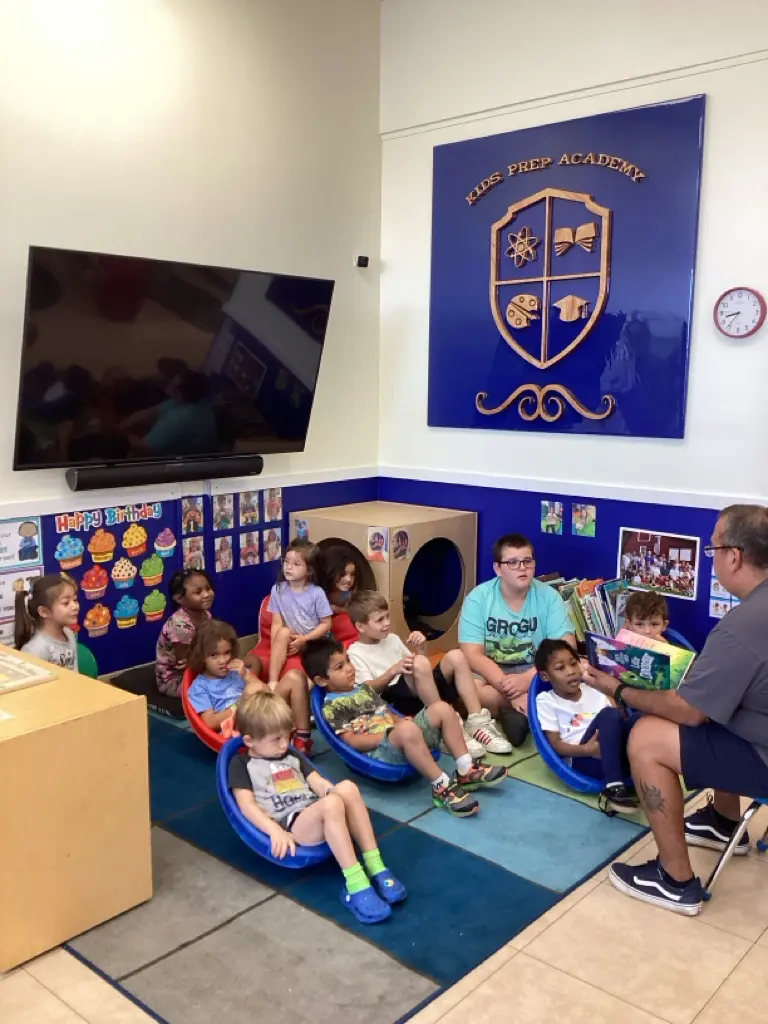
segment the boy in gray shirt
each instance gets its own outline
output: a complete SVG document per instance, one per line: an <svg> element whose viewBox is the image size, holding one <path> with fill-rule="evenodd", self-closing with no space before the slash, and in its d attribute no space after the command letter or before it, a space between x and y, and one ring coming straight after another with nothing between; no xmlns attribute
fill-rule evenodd
<svg viewBox="0 0 768 1024"><path fill-rule="evenodd" d="M385 920L391 915L391 905L403 901L407 895L405 888L383 864L368 813L357 786L349 780L334 784L320 775L306 757L291 750L289 744L294 725L289 707L281 697L269 691L260 691L240 702L236 713L235 726L248 752L236 755L230 762L228 781L239 810L250 823L270 838L272 856L279 860L295 855L296 846L316 846L327 843L345 878L340 900L361 923L370 924ZM363 865L358 861L353 840L362 851Z"/></svg>

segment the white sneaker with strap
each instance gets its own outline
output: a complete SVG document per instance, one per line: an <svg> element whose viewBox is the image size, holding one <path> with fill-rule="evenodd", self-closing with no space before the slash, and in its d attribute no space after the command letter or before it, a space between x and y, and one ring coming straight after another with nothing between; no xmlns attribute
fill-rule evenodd
<svg viewBox="0 0 768 1024"><path fill-rule="evenodd" d="M483 709L478 713L469 715L466 722L465 731L471 735L474 740L484 748L484 752L498 754L507 754L512 752L513 748L511 744L503 735L493 719L488 709Z"/></svg>

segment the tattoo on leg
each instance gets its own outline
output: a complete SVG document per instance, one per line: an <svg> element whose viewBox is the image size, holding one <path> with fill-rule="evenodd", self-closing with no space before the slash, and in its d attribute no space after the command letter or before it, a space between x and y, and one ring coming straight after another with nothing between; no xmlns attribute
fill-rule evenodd
<svg viewBox="0 0 768 1024"><path fill-rule="evenodd" d="M665 800L659 788L653 785L649 785L641 779L639 782L639 789L641 801L647 811L664 814L665 808Z"/></svg>

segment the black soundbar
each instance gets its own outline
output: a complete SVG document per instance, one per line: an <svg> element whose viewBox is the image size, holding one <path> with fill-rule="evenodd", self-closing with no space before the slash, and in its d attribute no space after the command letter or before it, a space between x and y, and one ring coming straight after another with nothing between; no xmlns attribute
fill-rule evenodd
<svg viewBox="0 0 768 1024"><path fill-rule="evenodd" d="M263 457L248 455L162 463L142 463L71 468L66 471L66 481L72 491L78 491L182 482L259 475L263 469Z"/></svg>

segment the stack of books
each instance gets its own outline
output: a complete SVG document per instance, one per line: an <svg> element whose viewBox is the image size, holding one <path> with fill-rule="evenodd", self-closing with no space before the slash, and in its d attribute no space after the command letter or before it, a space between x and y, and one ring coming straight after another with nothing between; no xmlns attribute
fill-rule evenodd
<svg viewBox="0 0 768 1024"><path fill-rule="evenodd" d="M613 636L624 626L624 611L629 592L627 583L619 579L605 581L601 579L590 580L574 578L568 580L561 576L553 575L539 579L557 589L567 606L577 640L584 643L589 632Z"/></svg>

